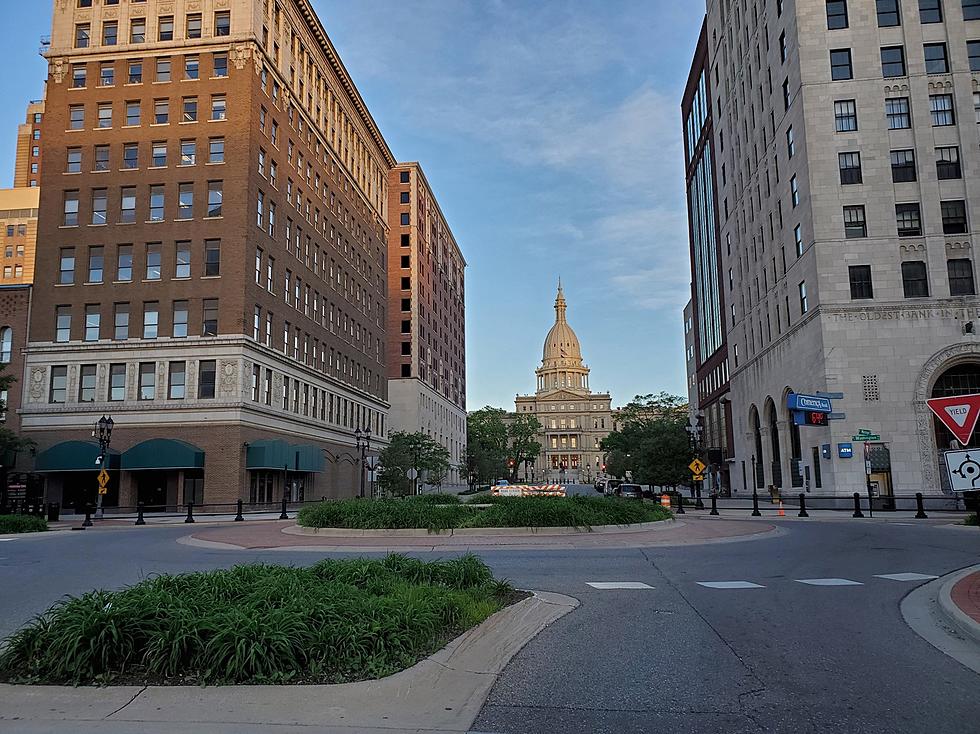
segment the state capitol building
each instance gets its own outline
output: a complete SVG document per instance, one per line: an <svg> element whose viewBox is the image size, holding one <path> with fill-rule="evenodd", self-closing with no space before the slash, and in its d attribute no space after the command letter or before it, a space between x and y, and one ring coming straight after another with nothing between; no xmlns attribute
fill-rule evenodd
<svg viewBox="0 0 980 734"><path fill-rule="evenodd" d="M579 339L567 321L567 303L560 283L555 304L555 322L545 340L541 365L536 371L537 392L532 395L517 395L515 402L517 415L534 414L543 426L539 439L543 449L526 479L530 481L567 484L588 483L603 473L604 456L599 444L613 429L614 416L609 393L592 393L589 382L590 370L583 361ZM522 477L527 467L520 467Z"/></svg>

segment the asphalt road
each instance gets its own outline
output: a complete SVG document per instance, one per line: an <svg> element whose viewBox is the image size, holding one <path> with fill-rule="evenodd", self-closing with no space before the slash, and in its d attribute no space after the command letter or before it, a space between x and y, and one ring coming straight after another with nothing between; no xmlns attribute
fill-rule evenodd
<svg viewBox="0 0 980 734"><path fill-rule="evenodd" d="M980 534L932 526L860 523L843 520L832 522L786 522L781 535L743 542L644 550L516 552L492 551L483 554L496 573L522 587L560 592L581 599L581 607L539 635L511 662L490 697L473 731L512 734L536 732L584 733L791 732L958 734L980 731L980 677L933 648L905 625L898 607L903 596L924 581L896 581L875 576L904 573L941 575L980 560ZM133 583L151 573L189 571L253 562L312 564L322 555L308 552L238 552L190 547L173 542L188 532L186 526L58 533L0 543L0 635L6 635L65 594ZM719 589L700 586L699 582L749 581L764 588ZM647 584L651 589L595 589L587 583L629 582ZM797 581L840 578L857 585L817 586Z"/></svg>

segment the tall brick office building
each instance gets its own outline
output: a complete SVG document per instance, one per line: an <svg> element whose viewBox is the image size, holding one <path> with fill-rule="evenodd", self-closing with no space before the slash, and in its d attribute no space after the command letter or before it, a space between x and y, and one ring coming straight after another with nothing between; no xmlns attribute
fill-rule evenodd
<svg viewBox="0 0 980 734"><path fill-rule="evenodd" d="M91 495L98 449L90 430L103 413L115 419L108 465L114 472L106 505L169 507L185 502L213 503L330 497L352 492L358 473L353 431L368 426L383 441L388 410L385 355L388 174L396 162L308 0L235 0L55 1L42 141L40 223L35 294L23 384L22 425L38 445L37 470L47 476L48 500L71 504Z"/></svg>

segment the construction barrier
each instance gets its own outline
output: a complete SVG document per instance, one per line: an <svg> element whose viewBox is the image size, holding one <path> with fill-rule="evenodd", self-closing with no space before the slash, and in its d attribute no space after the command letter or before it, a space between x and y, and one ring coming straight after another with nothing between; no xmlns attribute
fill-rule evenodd
<svg viewBox="0 0 980 734"><path fill-rule="evenodd" d="M542 496L557 497L566 497L566 488L560 485L542 485L538 486L518 485L505 485L491 487L491 492L492 496L517 497Z"/></svg>

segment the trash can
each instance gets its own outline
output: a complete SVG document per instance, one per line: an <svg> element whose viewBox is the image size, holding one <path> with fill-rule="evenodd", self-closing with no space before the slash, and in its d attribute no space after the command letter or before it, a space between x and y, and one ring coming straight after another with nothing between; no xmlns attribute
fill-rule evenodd
<svg viewBox="0 0 980 734"><path fill-rule="evenodd" d="M60 517L60 503L48 503L47 508L47 522L55 522L59 521Z"/></svg>

